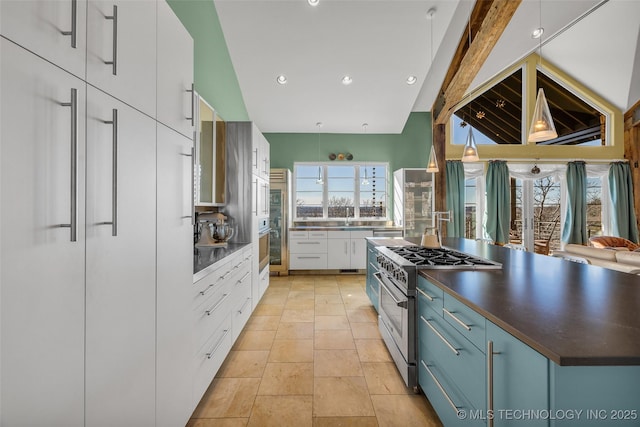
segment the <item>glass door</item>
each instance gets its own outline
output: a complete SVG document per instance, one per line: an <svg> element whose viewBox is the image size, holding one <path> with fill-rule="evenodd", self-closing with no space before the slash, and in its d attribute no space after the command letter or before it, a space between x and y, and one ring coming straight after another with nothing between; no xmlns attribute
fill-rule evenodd
<svg viewBox="0 0 640 427"><path fill-rule="evenodd" d="M282 227L285 226L283 217L284 205L284 197L282 189L272 188L270 191L270 213L269 218L271 231L270 232L271 241L270 244L270 262L271 266L281 266L283 261L282 259L283 243L283 231Z"/></svg>

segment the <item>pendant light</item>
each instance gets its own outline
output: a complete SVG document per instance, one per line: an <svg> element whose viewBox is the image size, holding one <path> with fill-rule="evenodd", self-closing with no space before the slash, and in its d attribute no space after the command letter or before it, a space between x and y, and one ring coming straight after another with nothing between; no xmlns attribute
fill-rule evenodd
<svg viewBox="0 0 640 427"><path fill-rule="evenodd" d="M546 99L543 88L539 88L531 124L528 137L528 142L541 142L557 138L558 135ZM539 20L540 26L535 33L539 39L539 61L542 62L542 39L543 29L541 21L542 19L542 13L541 0L540 0L539 7Z"/></svg>
<svg viewBox="0 0 640 427"><path fill-rule="evenodd" d="M477 146L473 135L471 123L469 121L469 129L465 145L463 149L463 155L461 161L464 162L475 162L479 161ZM468 29L469 45L468 50L471 46L471 21L472 7L470 4L470 9L468 25ZM471 117L471 101L469 101L469 117Z"/></svg>
<svg viewBox="0 0 640 427"><path fill-rule="evenodd" d="M318 165L318 177L316 181L316 184L320 185L324 185L324 181L322 177L322 166ZM322 122L317 122L316 125L318 128L318 161L320 161L320 129L322 125Z"/></svg>
<svg viewBox="0 0 640 427"><path fill-rule="evenodd" d="M431 141L432 142L427 166L426 171L428 173L438 173L439 171L434 145L433 130L433 121L431 124L431 132L432 136ZM435 8L430 8L427 13L431 22L430 25L430 43L431 65L433 62L433 16L436 10Z"/></svg>
<svg viewBox="0 0 640 427"><path fill-rule="evenodd" d="M366 186L370 184L367 175L367 168L366 163L365 161L364 170L364 176L361 182L361 185ZM363 123L362 125L363 129L363 133L366 135L367 128L368 124L367 123Z"/></svg>

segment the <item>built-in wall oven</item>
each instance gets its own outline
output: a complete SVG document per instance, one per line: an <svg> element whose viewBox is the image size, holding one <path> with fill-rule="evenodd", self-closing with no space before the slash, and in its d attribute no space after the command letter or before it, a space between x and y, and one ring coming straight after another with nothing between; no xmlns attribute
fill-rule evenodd
<svg viewBox="0 0 640 427"><path fill-rule="evenodd" d="M258 224L258 251L259 271L261 272L269 265L270 251L270 236L269 217L265 218L260 218Z"/></svg>

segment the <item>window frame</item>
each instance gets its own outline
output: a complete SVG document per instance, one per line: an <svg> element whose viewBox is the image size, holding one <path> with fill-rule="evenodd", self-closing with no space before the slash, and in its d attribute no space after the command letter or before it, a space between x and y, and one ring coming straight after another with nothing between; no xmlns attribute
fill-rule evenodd
<svg viewBox="0 0 640 427"><path fill-rule="evenodd" d="M389 162L351 162L344 164L332 162L294 162L292 178L292 200L294 201L293 212L293 221L298 222L327 221L344 220L344 217L329 217L329 183L328 170L329 166L354 167L354 181L353 210L349 218L355 220L378 221L388 221L390 210L389 203L391 202L389 196L390 181L389 180L390 175ZM322 217L300 217L295 202L298 198L297 195L298 167L321 167L323 181L322 188ZM361 186L361 168L365 167L369 168L378 166L385 168L384 183L384 188L375 190L384 193L385 206L384 207L384 216L380 217L360 217ZM373 178L368 177L369 181Z"/></svg>

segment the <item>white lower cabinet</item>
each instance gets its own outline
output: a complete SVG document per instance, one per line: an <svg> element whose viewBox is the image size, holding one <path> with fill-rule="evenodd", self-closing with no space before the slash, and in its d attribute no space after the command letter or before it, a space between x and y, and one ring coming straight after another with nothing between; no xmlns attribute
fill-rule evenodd
<svg viewBox="0 0 640 427"><path fill-rule="evenodd" d="M155 421L156 287L156 168L155 164L156 140L156 121L96 89L88 87L87 102L86 306L86 367L85 371L86 403L85 421L87 426L107 426L122 425L153 426Z"/></svg>
<svg viewBox="0 0 640 427"><path fill-rule="evenodd" d="M85 83L5 39L0 39L1 108L0 125L0 301L1 329L0 426L83 426L84 420L85 215ZM70 106L72 90L76 93L75 109Z"/></svg>
<svg viewBox="0 0 640 427"><path fill-rule="evenodd" d="M328 248L327 235L327 231L320 230L316 231L309 231L291 230L289 236L290 270L322 270L327 269L327 254Z"/></svg>
<svg viewBox="0 0 640 427"><path fill-rule="evenodd" d="M157 268L156 395L156 425L169 427L185 425L194 409L192 393L193 360L193 343L192 339L193 319L190 315L193 289L193 227L191 222L192 196L192 153L193 141L159 123L157 129Z"/></svg>

